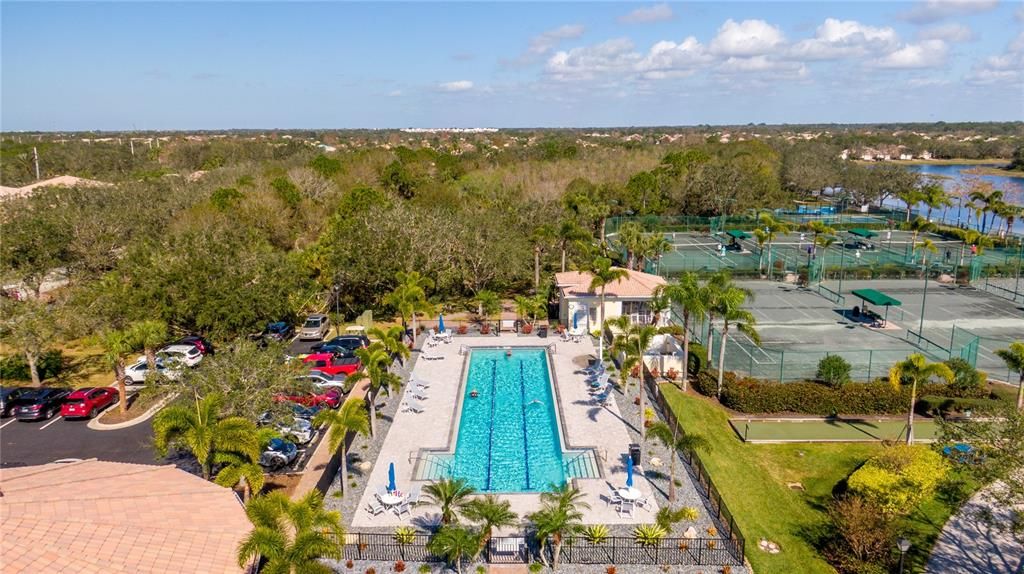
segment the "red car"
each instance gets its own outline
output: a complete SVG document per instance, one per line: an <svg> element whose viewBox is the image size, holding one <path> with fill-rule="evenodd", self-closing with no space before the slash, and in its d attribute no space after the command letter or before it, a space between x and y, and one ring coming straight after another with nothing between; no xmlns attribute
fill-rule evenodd
<svg viewBox="0 0 1024 574"><path fill-rule="evenodd" d="M66 418L89 418L97 415L106 407L118 399L118 391L111 387L91 387L76 390L67 397L61 407L61 415Z"/></svg>
<svg viewBox="0 0 1024 574"><path fill-rule="evenodd" d="M326 406L330 408L336 408L341 404L343 395L341 391L334 388L320 390L309 392L297 392L275 395L274 400L281 402L287 401L305 406Z"/></svg>
<svg viewBox="0 0 1024 574"><path fill-rule="evenodd" d="M332 376L340 374L349 375L355 372L361 368L361 361L356 357L341 357L331 353L315 353L307 356L303 359L304 363L308 363L312 370L319 371Z"/></svg>

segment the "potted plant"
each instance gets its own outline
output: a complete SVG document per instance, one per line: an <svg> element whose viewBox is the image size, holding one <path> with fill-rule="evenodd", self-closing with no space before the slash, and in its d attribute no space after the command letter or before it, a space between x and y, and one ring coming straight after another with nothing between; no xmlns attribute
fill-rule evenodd
<svg viewBox="0 0 1024 574"><path fill-rule="evenodd" d="M650 372L653 378L656 379L660 377L660 371L657 367L650 369Z"/></svg>
<svg viewBox="0 0 1024 574"><path fill-rule="evenodd" d="M480 332L481 334L485 335L490 334L491 330L491 326L489 323L485 322L481 325Z"/></svg>
<svg viewBox="0 0 1024 574"><path fill-rule="evenodd" d="M647 407L644 411L644 427L648 428L653 425L655 416L655 412L652 407Z"/></svg>
<svg viewBox="0 0 1024 574"><path fill-rule="evenodd" d="M670 381L676 381L680 373L674 368L669 368L665 374L666 378Z"/></svg>
<svg viewBox="0 0 1024 574"><path fill-rule="evenodd" d="M533 327L534 326L530 323L524 323L521 328L521 332L528 335L532 333Z"/></svg>
<svg viewBox="0 0 1024 574"><path fill-rule="evenodd" d="M464 335L467 333L468 329L466 325L461 323L458 327L457 332L460 335Z"/></svg>

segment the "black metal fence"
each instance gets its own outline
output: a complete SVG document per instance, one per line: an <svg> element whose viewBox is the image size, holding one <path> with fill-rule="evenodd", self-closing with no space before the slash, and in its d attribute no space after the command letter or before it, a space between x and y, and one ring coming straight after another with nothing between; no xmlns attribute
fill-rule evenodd
<svg viewBox="0 0 1024 574"><path fill-rule="evenodd" d="M681 459L687 463L698 488L707 499L710 507L718 523L724 528L725 532L719 532L733 542L742 563L742 557L745 551L745 540L739 529L731 512L726 505L717 488L714 484L699 456L695 451L691 450L681 454ZM655 398L662 415L671 429L681 434L684 432L656 381L645 368L644 374L649 393Z"/></svg>
<svg viewBox="0 0 1024 574"><path fill-rule="evenodd" d="M431 537L427 534L415 534L404 537L383 533L347 533L342 547L343 553L343 560L401 561L424 562L443 562L442 558L435 555L427 550L427 544Z"/></svg>

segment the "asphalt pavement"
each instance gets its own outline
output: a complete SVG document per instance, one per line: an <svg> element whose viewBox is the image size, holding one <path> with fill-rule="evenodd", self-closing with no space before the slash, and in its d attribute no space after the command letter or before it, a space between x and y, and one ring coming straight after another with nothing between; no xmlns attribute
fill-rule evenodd
<svg viewBox="0 0 1024 574"><path fill-rule="evenodd" d="M51 420L31 422L18 421L13 417L0 419L0 466L5 468L49 463L59 459L74 458L85 459L92 458L107 461L149 464L160 464L152 445L152 426L150 420L124 429L102 431L92 430L87 427L88 420L67 420L55 415Z"/></svg>

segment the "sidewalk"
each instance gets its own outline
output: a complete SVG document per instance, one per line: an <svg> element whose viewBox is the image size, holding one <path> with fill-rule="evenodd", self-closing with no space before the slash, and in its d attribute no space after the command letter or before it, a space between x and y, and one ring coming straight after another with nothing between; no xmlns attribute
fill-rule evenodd
<svg viewBox="0 0 1024 574"><path fill-rule="evenodd" d="M987 524L979 515L990 513L999 524L1009 524L1013 510L999 506L987 496L992 489L1001 487L999 483L977 493L947 522L934 546L925 571L931 574L942 574L955 572L961 574L992 574L997 573L1024 574L1024 544L1016 540L1009 532L1001 531ZM1024 508L1018 508L1017 512L1024 513Z"/></svg>

